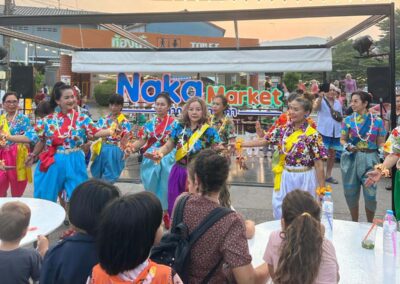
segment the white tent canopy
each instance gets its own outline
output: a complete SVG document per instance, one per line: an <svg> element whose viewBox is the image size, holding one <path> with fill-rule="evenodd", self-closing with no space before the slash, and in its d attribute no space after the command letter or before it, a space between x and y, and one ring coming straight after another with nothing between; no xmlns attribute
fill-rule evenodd
<svg viewBox="0 0 400 284"><path fill-rule="evenodd" d="M304 49L250 50L221 50L199 51L77 51L73 53L72 60L72 71L78 73L109 73L130 72L153 73L164 73L168 72L179 73L198 72L202 73L206 72L223 73L250 72L271 72L306 71L313 72L332 71L332 54L330 48L306 48Z"/></svg>

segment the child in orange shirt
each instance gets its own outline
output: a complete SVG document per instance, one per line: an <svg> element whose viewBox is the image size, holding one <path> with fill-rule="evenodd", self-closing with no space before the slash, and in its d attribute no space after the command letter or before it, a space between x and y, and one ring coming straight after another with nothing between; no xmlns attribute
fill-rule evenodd
<svg viewBox="0 0 400 284"><path fill-rule="evenodd" d="M92 284L121 284L125 283L136 284L178 284L182 283L178 275L173 273L172 269L168 266L157 264L149 259L150 250L154 244L160 241L162 234L161 222L163 213L160 201L152 192L141 192L139 193L125 196L118 199L111 203L105 210L98 231L98 246L99 264L93 268L92 275L88 282Z"/></svg>

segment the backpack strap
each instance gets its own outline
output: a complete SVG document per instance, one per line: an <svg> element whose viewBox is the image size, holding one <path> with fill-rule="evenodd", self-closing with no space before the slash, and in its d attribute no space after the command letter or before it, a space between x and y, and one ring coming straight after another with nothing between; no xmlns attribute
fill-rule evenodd
<svg viewBox="0 0 400 284"><path fill-rule="evenodd" d="M190 246L193 246L194 243L210 228L218 221L228 214L234 212L234 211L228 208L222 207L217 207L210 212L194 230L194 231L190 234L189 239ZM222 257L219 261L206 276L201 283L208 283L211 278L215 273L218 268L224 259Z"/></svg>
<svg viewBox="0 0 400 284"><path fill-rule="evenodd" d="M189 237L189 241L191 246L215 223L226 215L230 213L235 212L234 211L228 208L222 207L218 207L214 209L213 209L192 232Z"/></svg>
<svg viewBox="0 0 400 284"><path fill-rule="evenodd" d="M176 226L182 222L183 220L183 213L185 205L190 196L191 195L187 194L180 198L178 202L175 209L173 219L172 221L171 232L175 231Z"/></svg>

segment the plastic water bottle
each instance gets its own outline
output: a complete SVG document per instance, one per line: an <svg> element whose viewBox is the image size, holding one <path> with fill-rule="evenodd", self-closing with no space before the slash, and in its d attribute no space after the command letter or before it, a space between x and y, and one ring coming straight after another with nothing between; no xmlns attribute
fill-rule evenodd
<svg viewBox="0 0 400 284"><path fill-rule="evenodd" d="M330 192L326 192L323 200L322 207L322 212L321 221L325 228L325 237L330 240L332 240L333 234L333 212L334 210L333 205L333 201Z"/></svg>
<svg viewBox="0 0 400 284"><path fill-rule="evenodd" d="M395 255L396 255L397 251L397 223L392 210L387 210L384 218L383 229L383 249L384 253Z"/></svg>

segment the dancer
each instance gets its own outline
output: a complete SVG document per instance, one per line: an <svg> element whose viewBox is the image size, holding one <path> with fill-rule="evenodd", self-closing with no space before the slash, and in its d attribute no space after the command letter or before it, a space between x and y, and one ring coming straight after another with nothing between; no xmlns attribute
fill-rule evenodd
<svg viewBox="0 0 400 284"><path fill-rule="evenodd" d="M345 198L353 221L357 222L359 215L359 206L360 188L363 187L363 192L365 203L365 209L368 222L372 222L375 214L376 206L376 185L371 185L366 183L367 177L367 173L372 170L379 161L378 152L378 148L383 146L385 140L386 132L382 119L367 111L372 100L371 94L361 91L357 91L351 94L351 106L354 111L352 115L346 117L343 123L342 128L341 144L343 145L344 151L341 157L341 168Z"/></svg>
<svg viewBox="0 0 400 284"><path fill-rule="evenodd" d="M46 199L55 202L59 191L65 188L67 195L67 199L69 199L74 189L81 183L87 180L88 178L83 152L80 147L86 140L88 135L98 138L113 135L118 135L119 132L115 125L109 129L103 130L98 129L91 119L84 114L78 114L74 109L74 97L73 92L70 86L64 85L55 90L54 94L51 99L51 105L56 108L53 113L38 121L34 128L32 128L23 135L8 135L3 131L0 136L12 142L23 143L37 142L41 139L45 139L47 148L39 157L40 161L37 166L34 175L34 198Z"/></svg>
<svg viewBox="0 0 400 284"><path fill-rule="evenodd" d="M292 101L289 107L289 114L290 122L284 127L276 128L261 140L248 141L243 143L239 143L239 147L249 147L264 146L268 144L274 144L278 145L278 149L281 156L275 170L274 190L272 198L273 212L275 219L281 219L281 208L282 202L286 194L297 188L301 188L309 192L314 197L316 197L316 191L318 186L324 189L325 185L323 162L322 160L327 158L327 152L323 145L321 137L316 130L308 123L307 119L312 109L312 102L308 99L304 97L298 97Z"/></svg>
<svg viewBox="0 0 400 284"><path fill-rule="evenodd" d="M382 176L386 177L390 177L390 169L396 165L397 170L395 175L394 196L394 203L395 211L397 219L400 219L400 166L399 162L400 154L400 126L398 126L392 130L391 134L388 139L384 145L383 150L388 154L385 159L383 163L375 165L374 170L367 173L368 178L365 183L367 187L372 186L378 182Z"/></svg>
<svg viewBox="0 0 400 284"><path fill-rule="evenodd" d="M166 92L161 92L156 98L154 107L157 114L141 128L138 133L138 139L132 144L127 146L129 152L135 152L140 150L141 153L151 153L157 150L166 143L172 130L175 119L168 114L172 103L169 94ZM154 161L144 156L140 169L141 180L146 191L151 191L157 196L161 203L164 213L166 213L168 206L168 178L172 167L175 161L175 150L173 150L160 161L160 163L154 163ZM169 223L165 219L164 217L164 223Z"/></svg>
<svg viewBox="0 0 400 284"><path fill-rule="evenodd" d="M90 167L92 175L95 178L102 179L112 183L116 182L120 176L125 166L124 153L119 146L120 139L117 137L108 136L110 137L105 137L97 141L93 144L93 151L92 160L93 162ZM124 103L122 95L115 94L109 97L109 104L110 114L99 119L97 123L97 127L104 129L110 128L114 124L119 124L121 131L120 135L123 136L127 134L131 131L131 126L129 122L121 112Z"/></svg>
<svg viewBox="0 0 400 284"><path fill-rule="evenodd" d="M186 166L201 150L218 145L221 141L217 131L208 124L208 111L205 103L200 97L192 97L187 102L183 109L181 117L178 123L176 123L171 133L170 138L160 149L152 153L146 153L146 156L152 160L159 161L176 147L177 151L175 157L176 161L171 170L168 181L168 211L170 215L172 211L176 197L187 189L187 172Z"/></svg>
<svg viewBox="0 0 400 284"><path fill-rule="evenodd" d="M25 166L25 161L28 156L29 148L27 145L14 143L10 141L0 140L0 161L3 161L5 166L4 170L0 170L0 197L6 197L8 188L11 187L11 193L12 197L21 197L25 190L28 181L32 183L32 177L31 168ZM31 127L29 118L23 114L18 112L18 105L19 101L16 93L12 92L7 92L1 101L6 112L0 116L0 127L6 135L24 135Z"/></svg>
<svg viewBox="0 0 400 284"><path fill-rule="evenodd" d="M229 109L228 100L222 95L218 95L213 98L212 109L214 114L210 116L210 126L214 128L218 131L222 144L226 147L228 147L230 143L234 143L236 136L235 130L235 126L231 118L225 115L225 111Z"/></svg>

